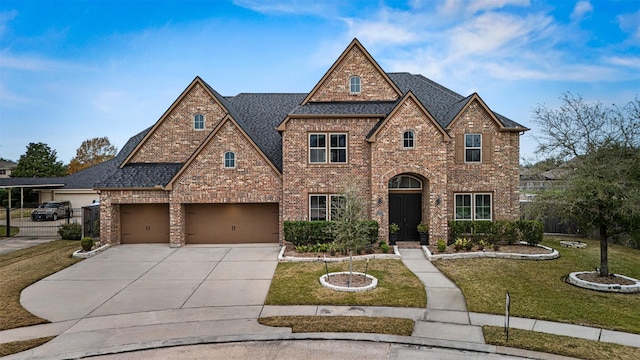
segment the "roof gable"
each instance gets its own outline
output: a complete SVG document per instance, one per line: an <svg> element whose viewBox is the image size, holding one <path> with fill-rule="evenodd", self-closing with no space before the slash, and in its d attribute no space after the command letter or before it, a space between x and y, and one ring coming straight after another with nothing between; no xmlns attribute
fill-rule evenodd
<svg viewBox="0 0 640 360"><path fill-rule="evenodd" d="M193 130L192 116L197 112L205 114L205 126L210 129L226 114L230 112L227 100L219 94L200 78L196 77L145 135L122 163L121 168L130 163L140 162L145 163L164 162L179 163L183 162L188 158L207 135L207 130L199 131ZM209 97L213 101L198 101L198 97Z"/></svg>
<svg viewBox="0 0 640 360"><path fill-rule="evenodd" d="M475 103L479 105L481 109L485 111L489 117L496 125L499 131L524 131L528 129L514 123L516 126L513 127L509 126L505 126L504 120L509 120L493 112L480 97L476 92L455 104L451 108L450 119L446 128L448 130L454 127L457 122L462 116L467 109Z"/></svg>
<svg viewBox="0 0 640 360"><path fill-rule="evenodd" d="M394 101L403 95L401 91L366 50L357 39L354 39L315 86L302 103L303 106L309 102L346 101ZM349 81L352 76L359 76L361 80L361 92L355 96L349 93Z"/></svg>
<svg viewBox="0 0 640 360"><path fill-rule="evenodd" d="M391 112L385 118L378 122L367 136L367 142L375 142L379 133L384 127L384 125L398 113L405 104L412 102L417 106L419 110L438 130L443 135L443 139L446 143L452 139L445 130L435 119L412 92L413 91L408 91L402 99L397 104Z"/></svg>
<svg viewBox="0 0 640 360"><path fill-rule="evenodd" d="M244 138L250 146L254 148L255 150L264 161L273 171L278 178L281 176L280 172L253 140L233 118L232 116L228 115L220 121L216 127L207 137L192 155L173 176L164 187L165 190L173 190L174 185L178 180L187 170L191 165L203 152L225 125L225 124L230 123L237 129L240 134L240 136Z"/></svg>

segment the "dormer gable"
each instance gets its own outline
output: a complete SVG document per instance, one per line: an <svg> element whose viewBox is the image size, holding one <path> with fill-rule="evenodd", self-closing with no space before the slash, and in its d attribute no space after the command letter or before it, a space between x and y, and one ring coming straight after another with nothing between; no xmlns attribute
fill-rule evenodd
<svg viewBox="0 0 640 360"><path fill-rule="evenodd" d="M120 166L121 168L130 163L181 163L185 162L229 111L228 106L224 106L227 101L197 75L194 79L159 119L127 157Z"/></svg>
<svg viewBox="0 0 640 360"><path fill-rule="evenodd" d="M385 124L395 117L401 112L404 107L414 108L426 121L436 128L438 132L442 135L442 141L447 142L451 141L451 137L449 135L420 102L416 96L414 95L412 91L408 91L400 101L396 105L392 111L373 128L367 136L366 140L371 143L376 142L379 134L385 128Z"/></svg>
<svg viewBox="0 0 640 360"><path fill-rule="evenodd" d="M401 91L382 69L357 39L354 39L316 85L304 100L302 105L312 102L368 101L395 101L403 95Z"/></svg>

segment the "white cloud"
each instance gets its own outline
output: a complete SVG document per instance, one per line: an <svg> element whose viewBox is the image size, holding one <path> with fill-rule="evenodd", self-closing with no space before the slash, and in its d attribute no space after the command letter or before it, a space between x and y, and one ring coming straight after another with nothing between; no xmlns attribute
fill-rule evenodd
<svg viewBox="0 0 640 360"><path fill-rule="evenodd" d="M395 44L405 44L415 41L417 37L416 34L397 25L382 21L367 22L354 19L345 19L345 21L349 27L350 36L358 38L362 42L370 43Z"/></svg>
<svg viewBox="0 0 640 360"><path fill-rule="evenodd" d="M438 7L438 11L441 15L458 17L463 16L470 16L480 12L490 11L492 10L501 9L509 5L514 6L526 7L530 6L530 0L475 0L471 1L457 0L446 0Z"/></svg>
<svg viewBox="0 0 640 360"><path fill-rule="evenodd" d="M631 34L631 39L635 42L640 42L640 10L634 13L618 15L616 19L618 23L621 30L627 33Z"/></svg>
<svg viewBox="0 0 640 360"><path fill-rule="evenodd" d="M246 8L260 13L269 14L295 14L299 15L304 14L314 14L320 16L327 16L333 13L331 5L320 1L308 0L234 0L233 3L238 6Z"/></svg>
<svg viewBox="0 0 640 360"><path fill-rule="evenodd" d="M582 21L585 16L593 11L593 7L589 1L587 0L582 0L577 2L570 16L571 20L575 22L579 22Z"/></svg>
<svg viewBox="0 0 640 360"><path fill-rule="evenodd" d="M621 56L614 56L612 57L606 57L603 59L605 63L608 63L612 65L618 66L622 66L631 68L636 69L640 69L640 57L629 56L625 57ZM640 77L640 72L639 74L635 77Z"/></svg>

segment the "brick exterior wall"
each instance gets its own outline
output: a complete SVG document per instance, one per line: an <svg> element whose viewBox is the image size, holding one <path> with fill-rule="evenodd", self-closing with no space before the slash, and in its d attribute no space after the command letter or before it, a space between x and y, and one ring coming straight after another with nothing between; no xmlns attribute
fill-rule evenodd
<svg viewBox="0 0 640 360"><path fill-rule="evenodd" d="M492 194L492 200L493 220L510 219L519 219L519 183L519 132L501 132L495 122L478 102L474 101L451 126L449 130L451 136L454 140L457 134L482 133L484 139L487 134L491 137L492 148L491 161L479 163L457 163L455 155L455 140L447 146L447 155L449 167L448 183L449 219L454 219L454 193L461 192L484 192Z"/></svg>
<svg viewBox="0 0 640 360"><path fill-rule="evenodd" d="M337 65L334 70L316 90L310 101L382 101L386 100L390 101L397 100L399 96L386 80L384 76L376 69L365 54L358 47L353 47ZM350 80L351 76L359 76L361 79L361 93L357 94L350 94Z"/></svg>
<svg viewBox="0 0 640 360"><path fill-rule="evenodd" d="M430 229L430 241L434 242L447 236L447 147L442 132L426 116L412 99L408 98L394 115L388 119L379 131L375 142L371 144L372 170L372 218L380 223L380 239L388 239L389 214L388 187L389 180L398 175L407 174L416 176L423 182L422 201L422 221L428 222ZM403 133L408 130L415 132L414 149L403 149ZM441 198L441 203L436 205L437 198Z"/></svg>
<svg viewBox="0 0 640 360"><path fill-rule="evenodd" d="M216 126L225 114L225 112L204 88L201 84L197 84L187 92L184 97L164 118L149 136L146 141L133 156L130 162L135 163L156 163L160 162L177 163L185 162L193 153L206 137ZM194 130L194 114L204 114L205 130Z"/></svg>
<svg viewBox="0 0 640 360"><path fill-rule="evenodd" d="M353 185L359 189L360 195L366 198L370 198L370 146L366 140L366 136L373 126L377 123L379 119L292 119L287 123L287 127L283 134L283 155L284 161L283 168L282 203L284 220L309 220L309 194L338 194L343 192L346 186ZM309 164L308 139L310 133L347 133L348 144L347 157L348 164Z"/></svg>

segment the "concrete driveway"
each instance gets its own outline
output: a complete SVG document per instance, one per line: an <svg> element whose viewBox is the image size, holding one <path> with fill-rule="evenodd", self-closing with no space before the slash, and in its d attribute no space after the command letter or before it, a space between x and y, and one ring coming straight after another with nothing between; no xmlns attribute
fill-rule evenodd
<svg viewBox="0 0 640 360"><path fill-rule="evenodd" d="M165 244L119 245L52 275L26 288L21 295L21 304L32 313L53 322L114 315L161 311L166 310L237 306L263 306L277 263L278 246L273 244L269 245L252 244L241 246L186 246L179 248L171 248Z"/></svg>

